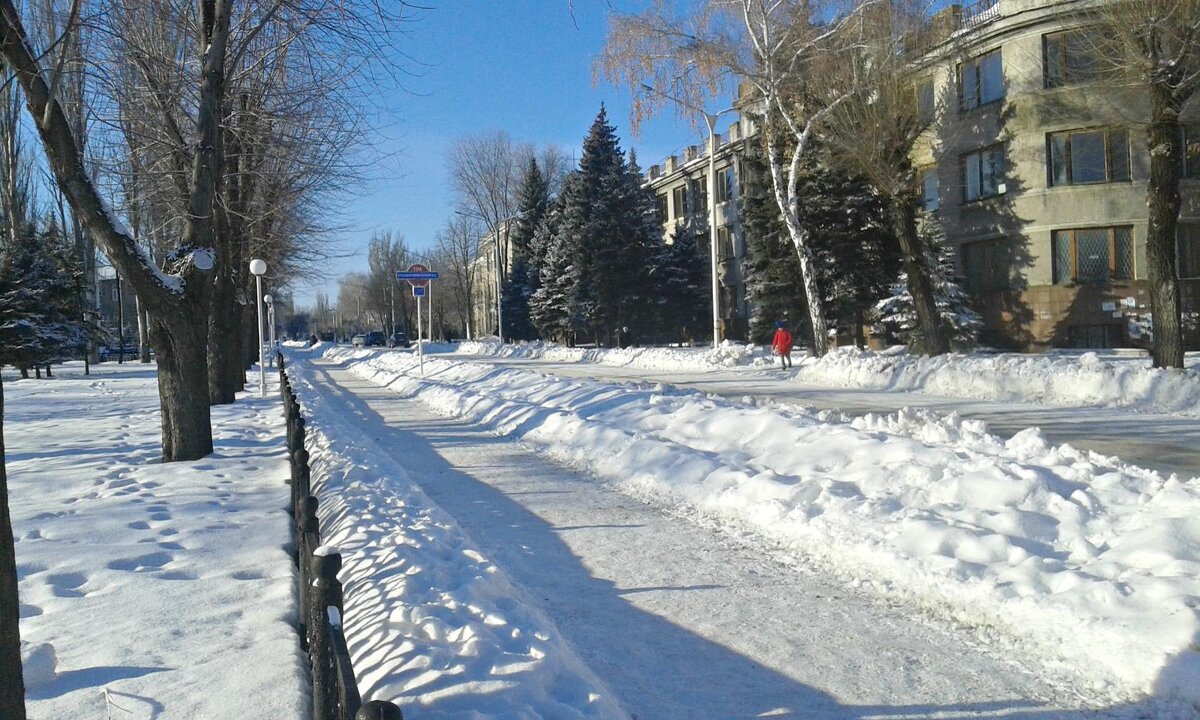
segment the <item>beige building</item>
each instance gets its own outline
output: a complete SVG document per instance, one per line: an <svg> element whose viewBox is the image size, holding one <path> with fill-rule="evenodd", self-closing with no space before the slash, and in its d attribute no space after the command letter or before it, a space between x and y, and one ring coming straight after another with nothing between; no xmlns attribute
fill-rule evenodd
<svg viewBox="0 0 1200 720"><path fill-rule="evenodd" d="M1131 89L1113 87L1098 77L1095 46L1087 37L1088 20L1077 0L985 0L965 7L953 6L939 15L939 24L951 37L927 57L929 69L917 92L922 106L936 118L914 158L921 171L927 209L940 215L949 241L956 249L961 272L987 325L985 342L1024 349L1137 345L1148 343L1149 299L1146 290L1146 183L1150 164L1143 123L1147 115L1147 98ZM1185 281L1185 309L1200 310L1200 127L1189 127L1179 248L1180 274Z"/></svg>
<svg viewBox="0 0 1200 720"><path fill-rule="evenodd" d="M746 252L739 211L740 183L743 175L740 159L745 139L755 132L748 119L743 118L729 125L726 132L716 135L715 174L716 216L720 313L723 338L746 340L749 312L742 266ZM706 144L687 147L681 155L666 158L663 163L651 166L646 173L646 185L654 190L663 224L663 239L670 243L678 232L694 233L700 238L699 246L707 253L710 246L708 191L708 149Z"/></svg>
<svg viewBox="0 0 1200 720"><path fill-rule="evenodd" d="M490 232L481 239L474 258L467 269L472 277L472 293L470 313L471 323L471 334L473 338L495 336L498 330L496 297L497 293L496 273L497 267L503 267L503 277L507 278L510 271L512 254L509 234L515 224L514 218L502 221L495 232ZM497 242L499 242L501 253L497 259Z"/></svg>

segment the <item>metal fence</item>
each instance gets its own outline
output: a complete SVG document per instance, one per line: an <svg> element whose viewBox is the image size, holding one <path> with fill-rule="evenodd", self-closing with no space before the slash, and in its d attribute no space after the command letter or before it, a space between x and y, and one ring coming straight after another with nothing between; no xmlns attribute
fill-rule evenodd
<svg viewBox="0 0 1200 720"><path fill-rule="evenodd" d="M318 498L311 493L309 458L305 445L305 421L284 369L284 357L278 353L277 358L280 375L280 391L284 401L291 472L291 513L295 522L295 561L298 567L300 607L300 640L310 659L313 694L313 720L402 720L402 713L394 703L382 701L362 702L353 671L343 630L343 592L337 574L341 567L341 556L336 550L322 544L318 514Z"/></svg>

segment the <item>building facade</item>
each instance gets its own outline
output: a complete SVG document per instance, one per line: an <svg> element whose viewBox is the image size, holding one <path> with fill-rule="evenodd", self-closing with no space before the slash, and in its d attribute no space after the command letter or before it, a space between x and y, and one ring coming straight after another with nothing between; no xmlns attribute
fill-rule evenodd
<svg viewBox="0 0 1200 720"><path fill-rule="evenodd" d="M937 213L955 250L961 274L985 322L984 342L1004 347L1035 350L1053 347L1091 348L1149 344L1151 328L1146 263L1148 151L1144 124L1149 114L1146 94L1106 81L1096 57L1098 50L1083 3L1076 0L983 0L967 7L951 6L936 18L950 38L930 54L916 91L923 112L931 113L933 121L914 155L929 212ZM1200 124L1187 129L1178 254L1187 312L1196 313L1200 272ZM1194 107L1184 120L1200 122Z"/></svg>
<svg viewBox="0 0 1200 720"><path fill-rule="evenodd" d="M741 183L744 173L741 158L746 139L755 132L748 119L743 118L729 125L725 133L715 135L715 216L716 220L720 319L722 339L746 340L749 312L743 266L746 255L746 246L740 218ZM646 185L656 194L664 241L671 243L679 232L697 235L699 247L708 255L710 248L708 176L709 172L708 149L706 145L694 145L686 148L681 155L666 158L662 163L651 166L646 173Z"/></svg>

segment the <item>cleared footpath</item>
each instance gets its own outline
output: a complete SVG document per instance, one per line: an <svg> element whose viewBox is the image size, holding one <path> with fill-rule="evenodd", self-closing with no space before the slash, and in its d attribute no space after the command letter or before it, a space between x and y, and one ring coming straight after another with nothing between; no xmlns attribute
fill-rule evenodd
<svg viewBox="0 0 1200 720"><path fill-rule="evenodd" d="M1014 649L981 648L969 633L936 623L846 587L818 573L772 559L769 550L754 547L643 505L580 472L552 465L517 444L494 436L478 426L439 416L328 362L314 361L306 371L327 412L341 413L417 479L425 493L449 513L515 584L524 587L592 671L610 688L630 718L969 718L1078 718L1098 716L1085 709L1086 693L1053 681ZM1112 708L1099 714L1129 717L1136 708Z"/></svg>

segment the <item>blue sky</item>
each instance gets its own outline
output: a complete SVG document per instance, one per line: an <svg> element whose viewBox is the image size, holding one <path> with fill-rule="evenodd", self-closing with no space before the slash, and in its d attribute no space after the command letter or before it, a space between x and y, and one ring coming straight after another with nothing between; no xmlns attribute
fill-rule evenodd
<svg viewBox="0 0 1200 720"><path fill-rule="evenodd" d="M629 130L629 91L604 83L592 84L592 63L604 41L610 7L637 7L642 3L587 0L427 0L428 10L419 12L399 46L411 59L404 69L414 74L403 79L405 90L380 99L390 108L376 142L386 157L372 168L372 181L351 196L343 214L350 227L340 238L342 250L350 255L329 264L326 277L296 287L296 304L309 305L320 289L336 300L337 278L350 271L367 271L366 244L373 231L390 228L403 234L411 247L421 250L432 247L436 233L452 213L453 199L446 168L446 152L455 139L504 129L515 141L557 145L575 156L603 101L626 150L633 146L643 167L704 139L687 118L676 118L669 110L644 125L636 139Z"/></svg>

